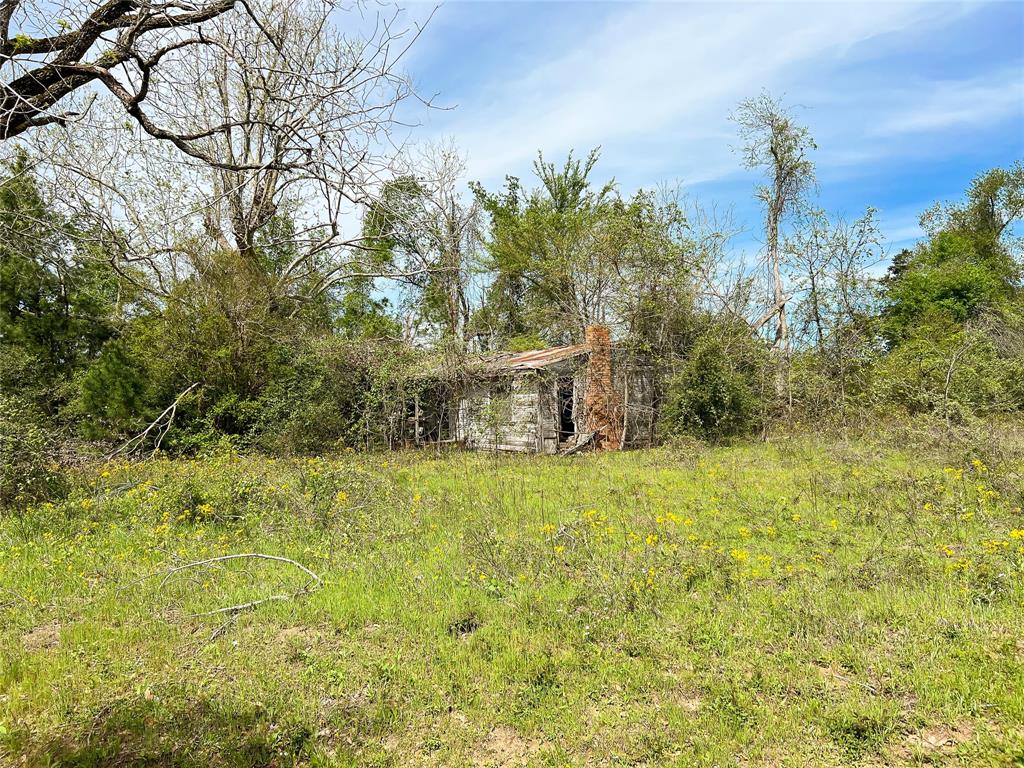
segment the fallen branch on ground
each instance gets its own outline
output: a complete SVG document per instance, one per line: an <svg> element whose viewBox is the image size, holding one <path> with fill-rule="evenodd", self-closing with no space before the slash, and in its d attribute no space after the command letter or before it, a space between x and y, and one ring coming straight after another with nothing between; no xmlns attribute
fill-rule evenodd
<svg viewBox="0 0 1024 768"><path fill-rule="evenodd" d="M260 553L239 553L241 554L224 555L188 563L169 569L160 584L161 589L175 574L189 569L207 566L231 560L250 559L259 559L285 563L297 568L310 577L309 581L291 593L278 594L239 604L191 615L192 618L224 614L236 614L269 602L292 600L310 593L323 586L322 579L315 573L301 564L288 558Z"/></svg>

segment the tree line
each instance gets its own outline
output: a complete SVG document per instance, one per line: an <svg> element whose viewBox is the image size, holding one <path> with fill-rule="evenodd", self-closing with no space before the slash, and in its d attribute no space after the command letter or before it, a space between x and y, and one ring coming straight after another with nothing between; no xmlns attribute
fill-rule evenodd
<svg viewBox="0 0 1024 768"><path fill-rule="evenodd" d="M947 424L1024 408L1024 254L1017 225L1024 211L1024 165L984 171L959 199L921 212L925 238L913 248L889 254L873 208L850 221L819 207L812 135L782 101L765 92L739 103L732 115L739 145L737 163L749 169L763 214L763 250L741 258L731 217L670 186L625 193L614 181L599 182L599 150L553 162L539 153L530 179L510 177L497 189L470 180L455 143L408 145L399 138L411 108L432 108L401 67L421 29L382 9L373 17L310 0L181 4L113 0L99 8L70 2L57 17L49 4L5 3L0 25L5 91L0 199L0 422L8 455L35 456L73 439L114 445L138 433L174 405L175 429L155 432L169 451L200 451L223 442L285 452L385 444L401 416L399 402L418 385L414 372L434 365L456 376L468 355L495 349L525 349L580 341L587 324L606 323L618 341L655 362L660 370L661 435L688 433L714 439L755 432L781 420L808 418L846 423L883 412L927 415ZM6 468L5 493L31 494L32 472Z"/></svg>

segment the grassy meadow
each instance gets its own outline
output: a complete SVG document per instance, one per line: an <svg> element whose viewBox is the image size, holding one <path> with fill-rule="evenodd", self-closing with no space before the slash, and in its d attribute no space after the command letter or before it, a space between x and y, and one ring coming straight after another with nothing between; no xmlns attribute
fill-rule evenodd
<svg viewBox="0 0 1024 768"><path fill-rule="evenodd" d="M1024 467L1019 454L973 447L894 449L875 444L796 438L774 442L554 458L431 453L353 454L290 460L229 454L193 460L152 459L82 467L68 499L0 518L0 766L743 766L1023 765L1024 751ZM318 574L321 586L288 562L260 559L226 560L170 572L182 564L240 552L288 557ZM211 611L305 588L309 592L232 614Z"/></svg>

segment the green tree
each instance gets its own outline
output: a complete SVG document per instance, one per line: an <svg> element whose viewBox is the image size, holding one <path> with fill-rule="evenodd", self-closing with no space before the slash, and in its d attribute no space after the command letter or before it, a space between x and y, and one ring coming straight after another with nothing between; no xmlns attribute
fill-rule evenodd
<svg viewBox="0 0 1024 768"><path fill-rule="evenodd" d="M595 148L583 161L570 155L560 168L539 156L533 168L541 185L529 192L518 179L509 177L500 193L487 193L478 183L472 187L490 221L490 236L486 243L492 275L484 307L475 319L477 329L488 330L505 346L522 338L534 338L553 344L582 339L584 327L595 322L615 326L618 337L635 339L646 346L661 345L673 326L675 310L692 305L692 270L695 248L687 236L686 218L677 202L642 190L628 200L619 195L612 180L596 188L590 180L599 156Z"/></svg>
<svg viewBox="0 0 1024 768"><path fill-rule="evenodd" d="M4 165L0 185L0 355L6 360L0 367L3 389L27 395L52 416L65 399L66 384L76 372L96 357L105 342L116 333L119 304L125 300L120 282L106 260L89 245L91 238L53 210L42 196L27 154L19 153Z"/></svg>
<svg viewBox="0 0 1024 768"><path fill-rule="evenodd" d="M1014 236L1014 225L1024 213L1024 166L1019 162L1009 169L997 169L982 174L974 180L963 202L935 206L922 217L922 224L929 234L928 240L912 251L902 251L895 259L883 283L884 307L882 317L883 334L891 346L924 336L940 337L955 332L987 315L1004 315L1020 305L1022 298L1022 256L1019 238Z"/></svg>
<svg viewBox="0 0 1024 768"><path fill-rule="evenodd" d="M472 187L491 222L490 238L486 243L494 276L486 296L487 310L484 317L501 340L535 333L552 344L581 338L585 325L606 320L611 264L607 225L616 210L616 198L611 181L594 190L589 178L599 156L596 148L583 160L573 158L572 152L561 169L539 156L533 167L541 186L528 193L517 178L509 177L503 190L496 194L488 193L477 183Z"/></svg>
<svg viewBox="0 0 1024 768"><path fill-rule="evenodd" d="M879 324L890 352L876 366L872 384L875 394L917 412L940 413L948 422L972 414L1024 409L1024 388L1020 385L1024 364L1024 285L1022 281L1022 249L1014 228L1024 213L1024 166L1019 162L1009 169L995 169L976 177L962 202L936 205L921 218L929 237L926 242L898 254L883 281L883 309Z"/></svg>

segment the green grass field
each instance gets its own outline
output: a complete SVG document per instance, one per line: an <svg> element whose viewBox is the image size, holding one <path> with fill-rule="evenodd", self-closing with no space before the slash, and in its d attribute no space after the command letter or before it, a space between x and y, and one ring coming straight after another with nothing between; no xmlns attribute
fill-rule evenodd
<svg viewBox="0 0 1024 768"><path fill-rule="evenodd" d="M100 465L80 470L70 499L0 519L0 765L135 766L649 766L1024 765L1024 466L1019 457L955 450L903 450L800 438L765 444L550 458L449 454L340 455L306 461L237 456ZM198 614L303 588L310 578L288 563L240 558L168 573L173 566L231 553L265 553L294 559L323 578L305 594L237 613Z"/></svg>

